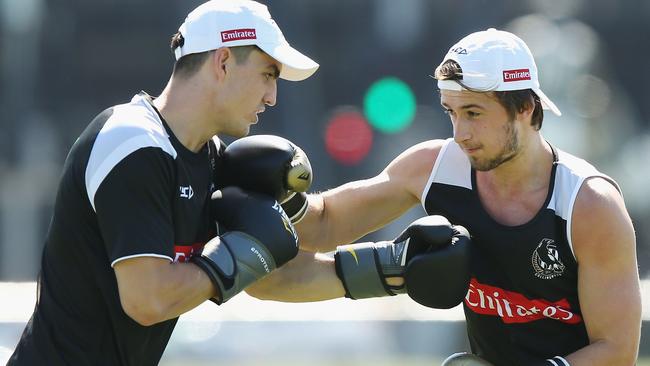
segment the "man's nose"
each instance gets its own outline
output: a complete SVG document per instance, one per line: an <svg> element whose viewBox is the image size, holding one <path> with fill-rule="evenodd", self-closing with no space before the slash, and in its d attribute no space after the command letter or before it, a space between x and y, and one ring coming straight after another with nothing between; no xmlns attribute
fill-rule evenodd
<svg viewBox="0 0 650 366"><path fill-rule="evenodd" d="M269 91L264 95L264 99L263 101L265 105L269 106L273 106L276 104L277 96L277 82L274 82Z"/></svg>
<svg viewBox="0 0 650 366"><path fill-rule="evenodd" d="M460 143L468 140L472 137L470 129L468 123L459 118L453 124L453 134L455 143Z"/></svg>

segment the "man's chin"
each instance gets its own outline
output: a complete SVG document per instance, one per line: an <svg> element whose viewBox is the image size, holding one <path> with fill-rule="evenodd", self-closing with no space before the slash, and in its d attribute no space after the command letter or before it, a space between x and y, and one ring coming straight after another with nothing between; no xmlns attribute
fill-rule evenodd
<svg viewBox="0 0 650 366"><path fill-rule="evenodd" d="M470 163L473 169L477 171L488 171L493 169L497 167L499 164L494 161L489 161L476 159L470 157Z"/></svg>
<svg viewBox="0 0 650 366"><path fill-rule="evenodd" d="M250 126L248 126L243 129L239 131L237 135L233 135L233 137L239 138L244 137L248 135L249 135L250 131Z"/></svg>
<svg viewBox="0 0 650 366"><path fill-rule="evenodd" d="M247 129L239 130L233 130L225 132L221 132L220 135L223 135L221 134L234 138L239 138L247 136L250 132L250 128L245 128Z"/></svg>
<svg viewBox="0 0 650 366"><path fill-rule="evenodd" d="M515 154L512 154L508 156L500 156L494 159L479 159L470 157L470 163L473 169L477 171L483 171L483 172L492 170L512 160L515 156Z"/></svg>

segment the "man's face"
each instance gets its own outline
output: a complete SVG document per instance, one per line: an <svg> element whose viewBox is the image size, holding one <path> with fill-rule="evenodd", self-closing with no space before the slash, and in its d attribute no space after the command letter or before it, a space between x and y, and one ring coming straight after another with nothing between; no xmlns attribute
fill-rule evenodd
<svg viewBox="0 0 650 366"><path fill-rule="evenodd" d="M220 118L223 123L221 132L234 137L242 137L249 133L250 125L258 122L258 114L263 112L266 106L272 106L276 104L277 88L277 79L280 72L281 64L263 52L254 49L245 61L238 63L232 54L226 65L226 77L224 87L219 97L223 107L224 115Z"/></svg>
<svg viewBox="0 0 650 366"><path fill-rule="evenodd" d="M514 158L521 150L519 131L520 124L510 119L505 108L501 105L491 93L480 93L468 91L459 91L441 90L441 104L451 119L454 135L454 140L458 143L470 160L472 167L478 171L489 171Z"/></svg>

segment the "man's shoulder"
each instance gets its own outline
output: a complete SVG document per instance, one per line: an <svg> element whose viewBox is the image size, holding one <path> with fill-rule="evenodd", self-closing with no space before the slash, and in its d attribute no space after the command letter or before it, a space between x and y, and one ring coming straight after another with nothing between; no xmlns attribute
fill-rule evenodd
<svg viewBox="0 0 650 366"><path fill-rule="evenodd" d="M405 164L416 166L425 165L432 165L438 157L440 153L446 146L449 140L434 139L425 141L412 146L403 152L396 160L404 163Z"/></svg>
<svg viewBox="0 0 650 366"><path fill-rule="evenodd" d="M604 176L593 176L584 180L576 196L572 220L573 224L572 233L576 258L585 250L597 250L607 253L613 250L617 250L616 240L603 240L611 236L620 238L634 235L631 225L631 221L628 214L620 191L616 184Z"/></svg>
<svg viewBox="0 0 650 366"><path fill-rule="evenodd" d="M451 138L444 140L433 140L428 143L431 158L426 160L426 165L421 166L426 172L428 180L426 184L427 189L433 182L451 186L456 186L471 189L471 165L467 156L460 146Z"/></svg>
<svg viewBox="0 0 650 366"><path fill-rule="evenodd" d="M433 154L437 155L441 150L445 146L449 143L453 141L452 139L431 139L433 140L428 140L420 143L413 146L416 150L423 150L428 152L429 154Z"/></svg>
<svg viewBox="0 0 650 366"><path fill-rule="evenodd" d="M391 178L400 182L407 190L420 199L423 191L426 188L427 182L442 150L448 145L448 140L437 140L428 140L412 146L402 153L390 163L386 170Z"/></svg>
<svg viewBox="0 0 650 366"><path fill-rule="evenodd" d="M137 94L129 103L117 105L109 109L110 113L100 125L96 126L97 134L94 140L85 169L85 181L88 195L92 202L95 194L102 182L112 170L129 156L129 163L137 169L151 165L140 162L148 160L154 155L161 159L176 159L177 152L173 145L161 119L151 105ZM143 160L133 158L135 154L142 155Z"/></svg>
<svg viewBox="0 0 650 366"><path fill-rule="evenodd" d="M572 204L576 198L583 199L589 199L592 188L597 188L604 184L615 191L621 191L615 180L598 170L594 165L583 159L561 150L557 150L557 162L556 160L557 169L555 173L555 190L564 200L568 204ZM595 182L601 182L597 186L591 187Z"/></svg>
<svg viewBox="0 0 650 366"><path fill-rule="evenodd" d="M576 203L586 208L583 210L585 215L591 215L606 214L611 211L620 209L619 203L622 199L621 192L616 184L605 176L589 176L582 184L576 198Z"/></svg>
<svg viewBox="0 0 650 366"><path fill-rule="evenodd" d="M176 153L169 146L170 137L161 119L151 104L139 95L135 95L130 102L116 105L107 108L94 117L75 143L76 146L82 145L87 149L99 150L96 145L105 145L116 147L128 142L137 137L143 142L147 141L147 145L162 147L166 151L173 155Z"/></svg>
<svg viewBox="0 0 650 366"><path fill-rule="evenodd" d="M428 140L412 146L403 152L392 161L387 167L387 171L396 173L403 177L415 177L424 173L428 174L431 170L446 142L445 140Z"/></svg>
<svg viewBox="0 0 650 366"><path fill-rule="evenodd" d="M570 170L576 174L584 176L602 175L595 166L586 160L576 156L572 154L556 148L557 158L557 164L564 169Z"/></svg>
<svg viewBox="0 0 650 366"><path fill-rule="evenodd" d="M162 121L153 107L147 100L140 95L136 95L129 103L121 104L111 107L108 114L104 114L104 120L101 125L97 127L97 135L93 143L91 159L101 161L111 156L119 156L124 157L130 153L139 149L149 147L158 148L172 157L176 158L177 152L173 146L168 133Z"/></svg>
<svg viewBox="0 0 650 366"><path fill-rule="evenodd" d="M117 105L112 108L112 113L98 135L108 140L113 139L124 142L131 138L141 137L143 140L148 141L153 145L163 147L166 151L169 144L169 136L162 121L153 107L143 99L136 96L128 103ZM169 151L168 152L176 154L175 152Z"/></svg>

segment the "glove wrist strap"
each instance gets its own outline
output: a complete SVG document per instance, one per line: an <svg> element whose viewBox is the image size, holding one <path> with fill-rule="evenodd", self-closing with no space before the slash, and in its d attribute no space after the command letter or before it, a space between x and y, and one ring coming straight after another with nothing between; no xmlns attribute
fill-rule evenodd
<svg viewBox="0 0 650 366"><path fill-rule="evenodd" d="M303 192L292 192L284 201L280 202L285 212L289 218L292 224L296 224L302 220L305 215L307 211L308 205L307 194Z"/></svg>
<svg viewBox="0 0 650 366"><path fill-rule="evenodd" d="M377 243L362 243L340 246L336 248L335 259L336 271L338 276L346 290L346 297L353 299L357 299L388 296L392 296L404 292L399 289L394 289L386 284L383 264L380 260L380 256L377 251L377 246L384 250L389 246L394 244L391 242L381 242Z"/></svg>
<svg viewBox="0 0 650 366"><path fill-rule="evenodd" d="M224 303L254 282L264 277L277 267L276 262L265 246L249 235L239 231L230 231L220 237L216 237L209 242L209 251L204 250L204 254L192 257L191 261L204 270L220 293L220 298L210 299L215 303L220 304Z"/></svg>
<svg viewBox="0 0 650 366"><path fill-rule="evenodd" d="M560 356L555 356L555 357L545 360L543 364L545 366L570 366L569 362L567 360Z"/></svg>

